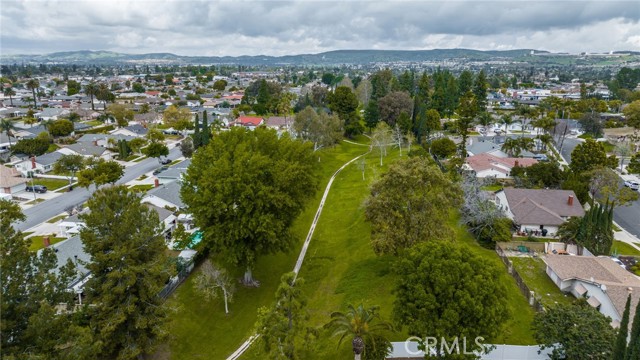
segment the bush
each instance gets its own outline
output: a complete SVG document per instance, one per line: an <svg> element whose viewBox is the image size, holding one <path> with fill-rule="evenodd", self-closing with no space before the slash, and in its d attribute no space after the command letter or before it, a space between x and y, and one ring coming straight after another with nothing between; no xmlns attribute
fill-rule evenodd
<svg viewBox="0 0 640 360"><path fill-rule="evenodd" d="M62 119L56 121L49 125L48 129L50 134L55 137L62 137L70 135L74 130L74 126L72 121L66 119Z"/></svg>
<svg viewBox="0 0 640 360"><path fill-rule="evenodd" d="M37 156L45 154L49 148L50 142L45 139L39 138L35 138L31 139L24 139L20 140L13 145L11 149L13 154L24 154L32 156Z"/></svg>

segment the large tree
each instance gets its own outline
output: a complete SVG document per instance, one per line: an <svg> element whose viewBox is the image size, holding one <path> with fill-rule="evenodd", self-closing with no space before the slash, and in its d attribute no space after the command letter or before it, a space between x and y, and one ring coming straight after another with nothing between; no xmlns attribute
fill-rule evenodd
<svg viewBox="0 0 640 360"><path fill-rule="evenodd" d="M97 187L106 184L113 184L124 175L124 167L115 161L111 160L106 160L101 158L95 159L91 158L86 163L87 167L77 173L78 175L78 185L87 188L93 184Z"/></svg>
<svg viewBox="0 0 640 360"><path fill-rule="evenodd" d="M413 101L408 92L400 91L394 91L379 99L378 100L379 116L381 120L386 122L390 127L394 127L400 116L403 112L409 115L413 115Z"/></svg>
<svg viewBox="0 0 640 360"><path fill-rule="evenodd" d="M192 129L194 125L192 119L192 115L189 109L184 107L178 108L173 105L164 110L163 117L163 121L165 125L173 128L179 131L183 131L187 129Z"/></svg>
<svg viewBox="0 0 640 360"><path fill-rule="evenodd" d="M627 351L627 344L629 332L629 328L630 306L632 297L630 292L627 298L622 318L620 322L618 333L616 337L615 343L612 360L625 360L626 355Z"/></svg>
<svg viewBox="0 0 640 360"><path fill-rule="evenodd" d="M342 139L343 127L343 123L337 115L329 115L321 111L319 115L312 107L308 106L295 116L293 127L294 133L301 139L312 142L315 151L321 148L335 145Z"/></svg>
<svg viewBox="0 0 640 360"><path fill-rule="evenodd" d="M57 260L53 249L47 248L38 253L29 250L31 240L25 239L22 233L14 229L12 224L25 219L18 205L8 200L0 200L0 269L1 307L2 321L0 321L2 357L22 359L39 358L46 355L55 358L58 352L68 339L62 331L48 341L53 344L50 348L33 334L39 328L43 331L50 329L54 320L69 321L63 313L59 316L49 313L43 323L34 324L32 318L60 303L67 303L71 301L66 288L74 267L68 265L57 274L54 270L57 266Z"/></svg>
<svg viewBox="0 0 640 360"><path fill-rule="evenodd" d="M371 187L371 194L365 203L365 217L371 224L371 240L374 251L378 254L390 253L397 254L410 247L420 242L451 238L452 234L451 229L445 225L449 218L450 211L460 203L461 197L459 188L436 167L423 157L411 157L390 165L388 172L384 173Z"/></svg>
<svg viewBox="0 0 640 360"><path fill-rule="evenodd" d="M397 267L398 280L394 305L394 315L397 321L408 328L408 334L422 338L433 337L443 339L449 343L462 336L467 338L467 351L481 350L474 340L481 337L487 340L495 339L509 315L506 285L502 280L505 275L500 265L474 253L464 246L444 241L437 241L421 244L411 249L408 254L399 260ZM443 355L440 348L435 350L439 356Z"/></svg>
<svg viewBox="0 0 640 360"><path fill-rule="evenodd" d="M588 138L585 142L575 147L571 154L571 159L570 168L576 173L581 173L589 171L599 167L606 167L613 168L617 167L618 162L615 156L607 157L603 144Z"/></svg>
<svg viewBox="0 0 640 360"><path fill-rule="evenodd" d="M49 133L55 137L64 137L70 135L74 130L74 124L70 120L64 119L59 119L61 120L56 120L48 126Z"/></svg>
<svg viewBox="0 0 640 360"><path fill-rule="evenodd" d="M13 136L13 132L16 128L13 122L8 119L0 119L0 132L4 132L7 136L9 140L9 146L12 147L11 139Z"/></svg>
<svg viewBox="0 0 640 360"><path fill-rule="evenodd" d="M133 359L151 353L155 347L166 335L164 328L166 316L166 308L161 305L161 299L158 294L170 276L165 253L166 247L162 233L163 227L156 212L140 202L139 196L120 185L98 189L87 203L90 212L80 216L86 225L80 232L85 251L91 256L91 261L86 265L92 276L85 288L91 306L87 308L90 326L94 331L94 342L100 345L96 358L121 359Z"/></svg>
<svg viewBox="0 0 640 360"><path fill-rule="evenodd" d="M39 88L40 84L38 80L36 79L31 79L26 83L26 87L32 91L34 106L35 109L37 106L37 97L36 90Z"/></svg>
<svg viewBox="0 0 640 360"><path fill-rule="evenodd" d="M310 144L302 143L286 135L279 136L275 131L263 128L251 131L236 127L213 138L210 144L196 152L188 169L182 186L181 195L194 217L196 223L204 233L203 244L206 248L221 254L229 261L246 269L244 284L256 285L252 275L252 268L260 255L289 250L295 242L289 228L297 215L302 211L306 202L315 192L318 183L315 173L315 161Z"/></svg>
<svg viewBox="0 0 640 360"><path fill-rule="evenodd" d="M459 106L457 110L459 117L456 123L458 132L462 137L462 141L460 144L460 155L463 159L467 157L466 145L468 137L468 130L472 125L475 118L478 112L477 107L477 103L475 97L471 91L467 91L465 95L460 99Z"/></svg>
<svg viewBox="0 0 640 360"><path fill-rule="evenodd" d="M628 125L636 128L640 128L640 100L635 100L624 108L623 113L625 114L626 120Z"/></svg>
<svg viewBox="0 0 640 360"><path fill-rule="evenodd" d="M351 136L356 135L362 132L362 126L360 123L360 117L357 111L358 105L358 100L355 94L348 87L342 86L338 86L336 90L328 95L327 99L329 104L329 108L344 122L344 128L345 136L351 137Z"/></svg>
<svg viewBox="0 0 640 360"><path fill-rule="evenodd" d="M537 342L541 344L542 348L548 348L552 349L551 359L555 360L564 359L578 359L611 360L613 346L615 338L615 331L610 324L611 319L607 317L583 302L583 303L564 306L554 306L543 312L538 313L533 323L534 336Z"/></svg>
<svg viewBox="0 0 640 360"><path fill-rule="evenodd" d="M28 138L19 140L16 144L11 147L12 153L17 154L23 154L31 156L39 156L45 154L49 148L50 142L46 139L38 137L34 138Z"/></svg>
<svg viewBox="0 0 640 360"><path fill-rule="evenodd" d="M54 165L54 171L66 174L69 181L69 185L71 186L72 181L75 177L77 172L82 170L86 167L86 163L82 155L77 155L72 154L68 155L62 155Z"/></svg>
<svg viewBox="0 0 640 360"><path fill-rule="evenodd" d="M128 125L128 123L134 119L134 113L131 107L127 106L128 105L115 103L111 104L107 107L107 112L115 118L116 122L119 127L124 127Z"/></svg>
<svg viewBox="0 0 640 360"><path fill-rule="evenodd" d="M625 360L631 360L640 358L640 299L637 303L631 329L630 336L630 341L627 348L627 351Z"/></svg>

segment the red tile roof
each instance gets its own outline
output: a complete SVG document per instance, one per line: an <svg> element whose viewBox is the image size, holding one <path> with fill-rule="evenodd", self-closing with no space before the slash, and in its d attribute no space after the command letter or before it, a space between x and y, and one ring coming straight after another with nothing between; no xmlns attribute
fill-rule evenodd
<svg viewBox="0 0 640 360"><path fill-rule="evenodd" d="M237 118L236 123L237 124L247 126L257 126L261 125L264 121L264 119L260 117L241 116Z"/></svg>
<svg viewBox="0 0 640 360"><path fill-rule="evenodd" d="M537 160L529 158L502 158L486 153L471 156L466 158L466 162L473 170L477 172L489 169L493 169L506 174L518 163L519 166L528 167L539 162Z"/></svg>

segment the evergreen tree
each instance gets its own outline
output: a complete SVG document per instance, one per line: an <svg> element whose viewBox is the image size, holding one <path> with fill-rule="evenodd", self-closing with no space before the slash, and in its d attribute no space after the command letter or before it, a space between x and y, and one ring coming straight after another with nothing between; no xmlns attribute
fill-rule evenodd
<svg viewBox="0 0 640 360"><path fill-rule="evenodd" d="M200 129L199 115L197 114L196 113L195 120L195 128L194 133L192 137L193 148L196 149L201 146L202 140L202 135ZM203 119L204 117L204 112L203 114Z"/></svg>
<svg viewBox="0 0 640 360"><path fill-rule="evenodd" d="M207 114L206 109L203 113L203 118L201 136L201 140L200 144L201 146L205 146L210 142L211 132L208 122Z"/></svg>
<svg viewBox="0 0 640 360"><path fill-rule="evenodd" d="M86 265L92 276L85 288L92 306L87 309L90 327L94 332L94 341L99 347L95 356L99 358L118 359L132 359L150 353L165 335L163 327L166 316L166 308L161 305L161 299L158 294L170 276L165 253L166 248L162 234L162 226L155 211L140 202L140 198L123 186L110 186L96 191L91 199L87 202L90 212L80 217L87 225L79 232L86 251L93 260Z"/></svg>
<svg viewBox="0 0 640 360"><path fill-rule="evenodd" d="M633 321L632 326L630 339L631 339L630 343L628 344L626 357L625 360L634 360L640 358L640 300L639 300L636 307Z"/></svg>
<svg viewBox="0 0 640 360"><path fill-rule="evenodd" d="M466 145L468 137L468 129L472 124L477 113L476 99L471 91L467 91L460 101L460 105L458 109L458 113L460 117L457 122L458 131L462 137L462 141L460 145L460 154L463 159L467 157Z"/></svg>
<svg viewBox="0 0 640 360"><path fill-rule="evenodd" d="M365 109L364 116L365 123L370 132L372 129L376 127L379 121L379 113L377 100L372 99L368 103Z"/></svg>
<svg viewBox="0 0 640 360"><path fill-rule="evenodd" d="M474 81L472 72L468 70L463 70L458 79L458 91L457 93L459 98L463 97L468 91L473 91Z"/></svg>
<svg viewBox="0 0 640 360"><path fill-rule="evenodd" d="M630 307L631 295L629 293L626 303L625 308L616 339L615 346L614 344L613 360L625 360L627 349L627 343Z"/></svg>
<svg viewBox="0 0 640 360"><path fill-rule="evenodd" d="M473 90L474 95L476 99L477 109L478 112L482 112L486 111L487 105L487 92L489 85L487 81L486 76L482 69L477 76L474 83Z"/></svg>

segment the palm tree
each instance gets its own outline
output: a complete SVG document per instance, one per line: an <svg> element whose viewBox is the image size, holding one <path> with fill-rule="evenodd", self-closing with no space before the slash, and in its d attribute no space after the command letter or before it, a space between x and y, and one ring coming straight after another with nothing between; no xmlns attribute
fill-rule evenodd
<svg viewBox="0 0 640 360"><path fill-rule="evenodd" d="M338 348L345 337L353 337L352 346L355 360L361 360L361 355L365 349L365 340L370 340L375 345L375 339L385 339L381 331L393 331L393 326L388 322L382 320L378 313L379 307L376 306L365 309L361 303L357 308L350 304L346 313L340 312L335 312L331 314L331 321L324 326L333 330L332 336L340 336Z"/></svg>
<svg viewBox="0 0 640 360"><path fill-rule="evenodd" d="M486 134L487 127L493 122L493 118L490 113L489 113L485 111L480 113L477 118L478 124L482 126Z"/></svg>
<svg viewBox="0 0 640 360"><path fill-rule="evenodd" d="M505 137L507 133L508 132L507 130L508 126L513 124L515 122L510 114L506 114L501 117L500 121L505 127Z"/></svg>
<svg viewBox="0 0 640 360"><path fill-rule="evenodd" d="M26 83L26 87L29 89L31 89L33 97L34 104L34 108L38 107L37 106L37 102L36 89L39 88L40 85L38 80L36 79L31 79Z"/></svg>
<svg viewBox="0 0 640 360"><path fill-rule="evenodd" d="M16 95L16 94L12 87L8 87L3 90L3 92L4 96L8 96L10 99L10 104L13 108L12 96Z"/></svg>
<svg viewBox="0 0 640 360"><path fill-rule="evenodd" d="M99 89L99 88L93 81L91 82L85 86L85 93L90 96L91 100L92 111L93 110L95 110L94 103L94 96L98 93Z"/></svg>
<svg viewBox="0 0 640 360"><path fill-rule="evenodd" d="M539 139L543 146L543 150L545 150L545 152L553 139L551 135L547 134L541 134L543 135L538 135L537 138Z"/></svg>
<svg viewBox="0 0 640 360"><path fill-rule="evenodd" d="M4 119L0 120L0 131L6 133L9 139L9 146L12 147L11 139L13 135L13 130L15 130L15 127L13 123L7 119Z"/></svg>

